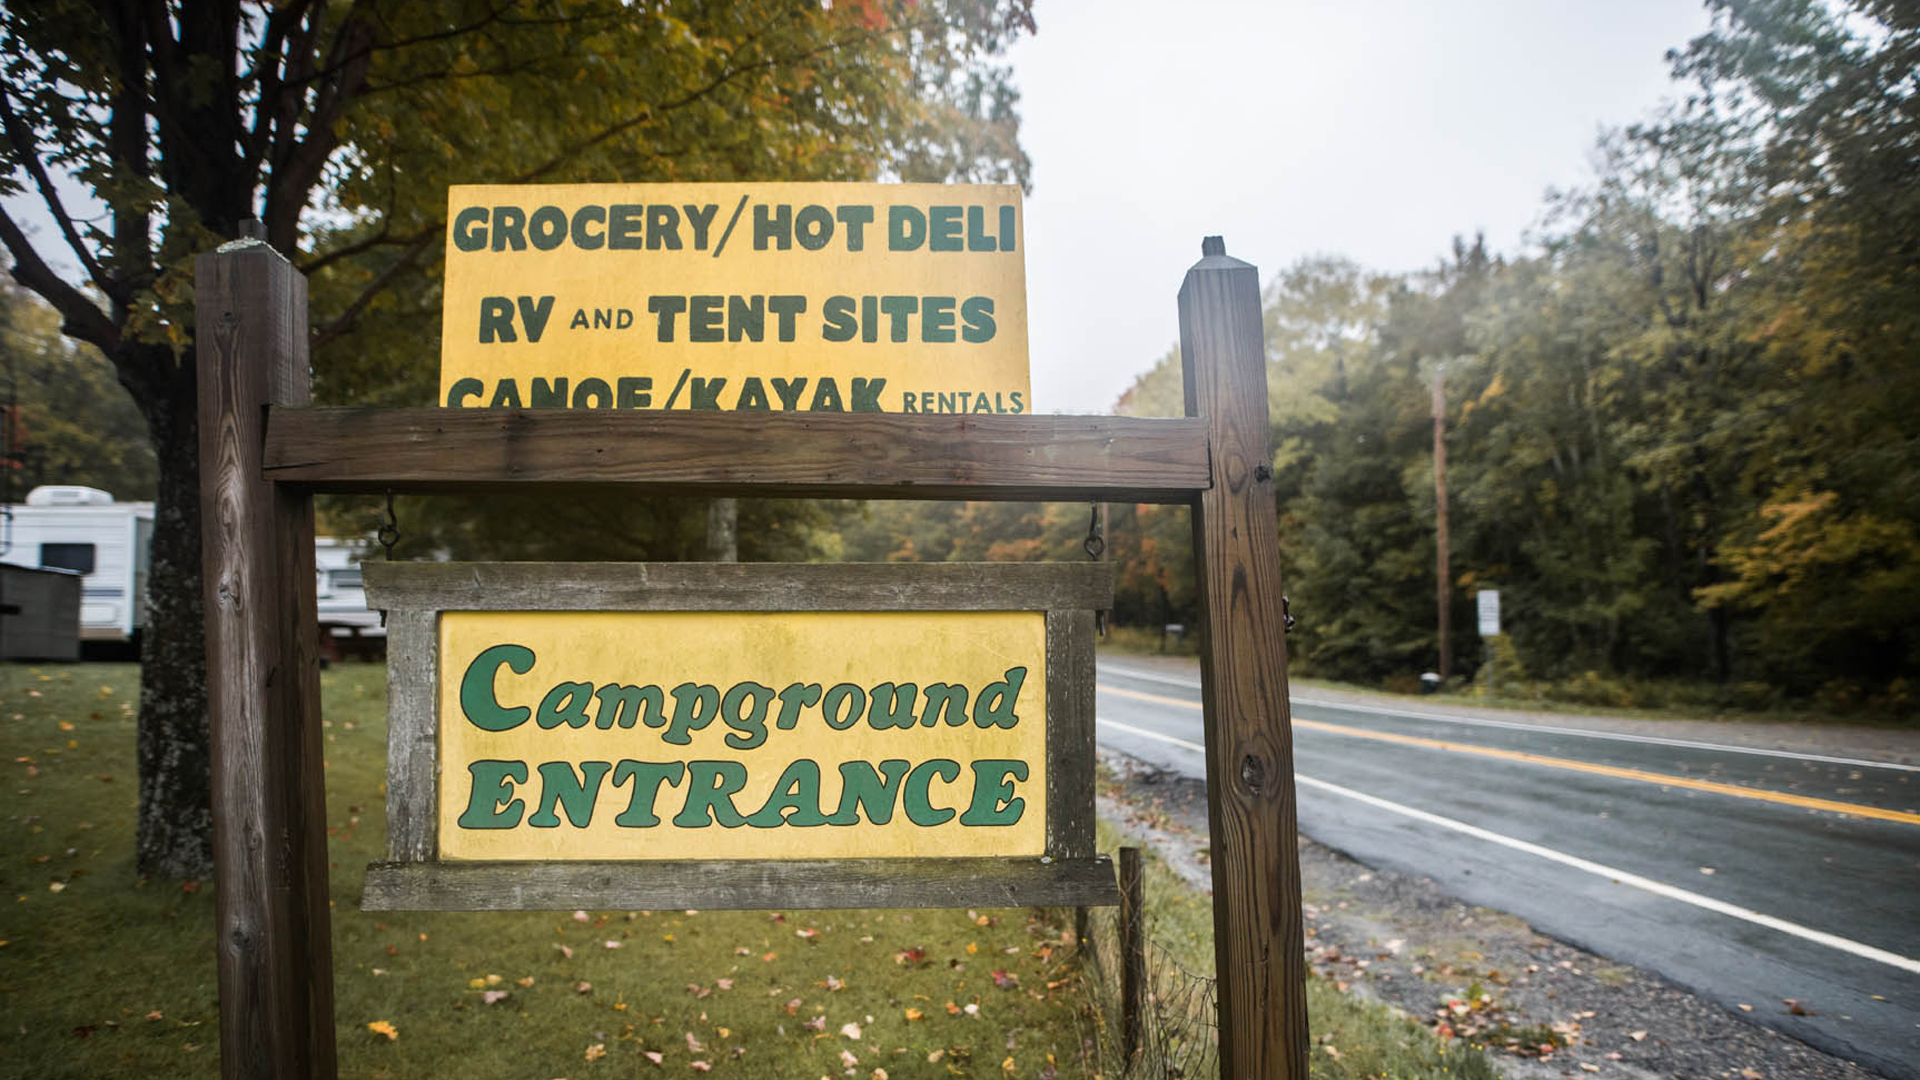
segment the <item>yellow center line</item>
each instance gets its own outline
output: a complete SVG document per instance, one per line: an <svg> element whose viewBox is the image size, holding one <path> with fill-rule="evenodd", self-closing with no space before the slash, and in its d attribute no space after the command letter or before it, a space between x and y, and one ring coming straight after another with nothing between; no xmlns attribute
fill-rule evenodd
<svg viewBox="0 0 1920 1080"><path fill-rule="evenodd" d="M1598 775L1775 803L1857 817L1920 825L1920 814L1792 794L1770 790L1543 755L1295 718L1291 721L1294 727L1334 734L1577 771ZM1196 702L1101 685L1101 692L1199 711L1202 706Z"/></svg>

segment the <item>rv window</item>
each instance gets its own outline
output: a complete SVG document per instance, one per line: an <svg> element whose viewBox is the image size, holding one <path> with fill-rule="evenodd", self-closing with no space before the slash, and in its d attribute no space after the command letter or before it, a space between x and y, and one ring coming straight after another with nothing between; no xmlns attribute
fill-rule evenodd
<svg viewBox="0 0 1920 1080"><path fill-rule="evenodd" d="M63 543L42 543L41 548L40 566L45 567L71 570L90 575L95 569L96 561L95 556L96 548L95 544Z"/></svg>
<svg viewBox="0 0 1920 1080"><path fill-rule="evenodd" d="M362 572L357 569L333 570L328 572L330 585L335 588L350 588L354 589L363 588L363 581Z"/></svg>

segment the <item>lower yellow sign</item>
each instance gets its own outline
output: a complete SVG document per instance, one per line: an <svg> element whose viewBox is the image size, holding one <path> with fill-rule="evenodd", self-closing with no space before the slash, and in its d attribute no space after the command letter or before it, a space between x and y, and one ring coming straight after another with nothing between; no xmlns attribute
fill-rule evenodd
<svg viewBox="0 0 1920 1080"><path fill-rule="evenodd" d="M440 615L439 857L444 860L952 857L1038 856L1046 849L1046 618L1039 612L447 612Z"/></svg>

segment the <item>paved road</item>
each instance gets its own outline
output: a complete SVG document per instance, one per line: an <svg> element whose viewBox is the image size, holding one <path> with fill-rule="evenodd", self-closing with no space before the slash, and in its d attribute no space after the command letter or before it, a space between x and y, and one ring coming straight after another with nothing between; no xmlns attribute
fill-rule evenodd
<svg viewBox="0 0 1920 1080"><path fill-rule="evenodd" d="M1497 711L1465 718L1408 707L1326 702L1305 690L1294 697L1297 785L1302 832L1371 865L1428 876L1464 900L1517 914L1545 932L1599 954L1656 972L1763 1024L1902 1080L1920 1080L1920 767L1781 753L1503 720ZM1187 775L1204 776L1198 676L1100 659L1097 733L1101 744Z"/></svg>

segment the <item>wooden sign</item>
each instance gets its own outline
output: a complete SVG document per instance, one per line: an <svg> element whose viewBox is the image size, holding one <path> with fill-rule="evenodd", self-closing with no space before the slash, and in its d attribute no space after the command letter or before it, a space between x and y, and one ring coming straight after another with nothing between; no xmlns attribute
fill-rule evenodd
<svg viewBox="0 0 1920 1080"><path fill-rule="evenodd" d="M1016 186L822 183L455 186L449 191L440 404L456 407L1015 414L1031 412L1020 188Z"/></svg>
<svg viewBox="0 0 1920 1080"><path fill-rule="evenodd" d="M1109 601L1110 569L1093 565L366 564L370 602L390 612L389 863L369 868L368 908L951 906L1112 902L1113 875L1092 849L1092 611Z"/></svg>

